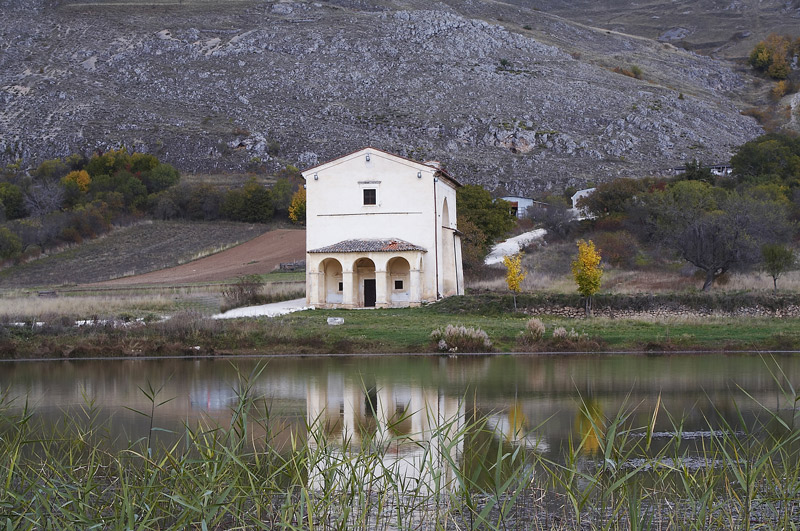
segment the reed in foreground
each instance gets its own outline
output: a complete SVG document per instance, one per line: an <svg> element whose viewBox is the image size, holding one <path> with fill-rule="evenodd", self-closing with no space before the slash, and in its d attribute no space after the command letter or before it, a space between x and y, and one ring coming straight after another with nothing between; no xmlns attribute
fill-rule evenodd
<svg viewBox="0 0 800 531"><path fill-rule="evenodd" d="M372 412L376 425L356 431L328 426L323 415L310 416L303 431L288 433L273 422L267 402L253 391L263 365L246 375L240 374L239 395L226 426L206 425L184 426L181 434L158 429L159 406L169 400L153 387L142 388L152 407L134 412L147 419L147 432L130 441L114 440L97 404L88 395L80 411L67 413L55 426L41 426L34 411L6 394L0 400L0 522L10 529L187 529L652 529L789 529L800 519L800 430L797 425L797 391L776 365L772 375L781 398L775 409L761 407L762 414L751 419L739 414L731 421L709 419L707 432L684 433L681 417L669 418L670 430L655 432L658 418L669 415L658 400L643 426L638 405L625 403L614 415L604 416L588 397L581 400L580 422L565 447L551 451L538 444L536 431L497 434L486 416L464 407L463 399L445 416L428 406L393 417L382 417L379 407ZM421 431L402 433L409 414L422 416Z"/></svg>

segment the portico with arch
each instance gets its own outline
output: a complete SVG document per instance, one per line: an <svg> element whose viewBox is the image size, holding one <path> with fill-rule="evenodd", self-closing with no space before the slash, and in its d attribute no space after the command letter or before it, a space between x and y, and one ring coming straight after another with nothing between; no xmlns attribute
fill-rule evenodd
<svg viewBox="0 0 800 531"><path fill-rule="evenodd" d="M310 258L306 265L309 278L310 289L314 292L314 298L331 308L392 307L417 306L422 302L422 286L421 271L423 250L398 251L364 251L331 253L322 250L309 252Z"/></svg>

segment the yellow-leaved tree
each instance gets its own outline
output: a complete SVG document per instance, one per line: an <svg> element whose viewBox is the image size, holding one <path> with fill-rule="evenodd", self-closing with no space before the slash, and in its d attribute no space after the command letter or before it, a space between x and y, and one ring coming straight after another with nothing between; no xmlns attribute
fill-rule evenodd
<svg viewBox="0 0 800 531"><path fill-rule="evenodd" d="M578 288L579 293L585 297L585 312L587 316L592 316L592 310L593 296L598 292L600 288L603 271L601 264L601 257L592 240L587 241L581 240L577 243L578 249L578 255L576 259L571 265L573 275Z"/></svg>
<svg viewBox="0 0 800 531"><path fill-rule="evenodd" d="M306 190L303 188L299 188L293 196L288 211L290 220L296 224L305 224L306 216Z"/></svg>
<svg viewBox="0 0 800 531"><path fill-rule="evenodd" d="M521 252L514 255L504 256L503 263L507 269L506 276L505 278L509 289L512 292L514 301L514 309L517 310L516 296L521 290L521 286L526 274L522 267L522 254Z"/></svg>
<svg viewBox="0 0 800 531"><path fill-rule="evenodd" d="M73 181L80 191L84 193L88 191L91 182L91 178L89 174L86 170L81 170L77 171L71 171L61 179L62 185Z"/></svg>

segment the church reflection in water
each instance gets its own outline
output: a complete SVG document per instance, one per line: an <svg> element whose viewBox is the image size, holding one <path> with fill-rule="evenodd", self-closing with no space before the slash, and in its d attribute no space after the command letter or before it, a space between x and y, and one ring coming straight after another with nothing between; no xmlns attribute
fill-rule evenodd
<svg viewBox="0 0 800 531"><path fill-rule="evenodd" d="M307 418L310 429L309 444L318 451L323 445L325 458L316 461L309 471L309 488L328 489L348 484L353 479L345 474L330 474L330 462L347 462L354 455L360 455L360 462L354 469L351 463L341 470L349 470L358 475L369 475L370 471L358 469L364 463L362 448L371 447L370 466L378 465L383 477L378 481L401 480L404 485L403 490L423 493L450 489L456 485L455 468L459 465L463 451L465 428L464 399L447 396L439 390L399 385L378 381L368 384L345 379L341 374L329 373L326 379L310 379L307 388Z"/></svg>

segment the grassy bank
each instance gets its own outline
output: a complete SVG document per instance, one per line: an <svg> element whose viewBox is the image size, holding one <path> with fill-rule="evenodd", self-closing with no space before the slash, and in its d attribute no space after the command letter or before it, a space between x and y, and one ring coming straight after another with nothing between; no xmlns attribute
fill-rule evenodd
<svg viewBox="0 0 800 531"><path fill-rule="evenodd" d="M528 352L567 351L573 352L711 350L800 350L800 318L693 316L659 318L619 319L600 318L574 319L541 315L544 332L541 339L521 341L520 336L531 316L510 310L510 298L498 296L469 296L448 299L440 303L419 308L362 310L320 310L299 312L276 318L259 318L222 321L210 319L198 309L190 308L177 311L166 321L134 322L100 321L90 326L75 327L72 320L56 314L34 324L31 319L21 326L6 325L0 328L0 357L5 359L163 355L250 354L396 353L437 352L437 347L431 339L431 331L457 325L483 330L491 342L491 349L471 348L467 351ZM341 317L345 324L331 327L328 317ZM564 328L561 337L553 337L558 328Z"/></svg>

